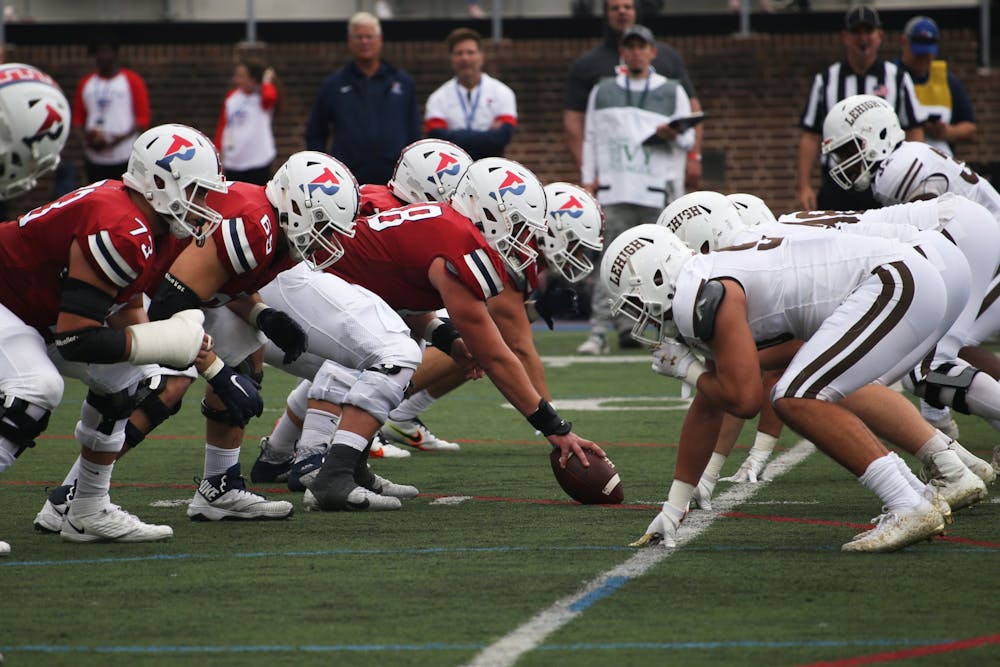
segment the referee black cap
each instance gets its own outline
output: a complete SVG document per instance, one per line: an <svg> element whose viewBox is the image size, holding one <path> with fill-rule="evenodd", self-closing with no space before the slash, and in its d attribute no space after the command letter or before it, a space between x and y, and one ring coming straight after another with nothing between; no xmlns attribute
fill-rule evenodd
<svg viewBox="0 0 1000 667"><path fill-rule="evenodd" d="M882 27L882 23L879 15L875 8L864 6L858 6L848 11L845 17L845 29L850 32L862 25L866 25L872 29L878 29Z"/></svg>

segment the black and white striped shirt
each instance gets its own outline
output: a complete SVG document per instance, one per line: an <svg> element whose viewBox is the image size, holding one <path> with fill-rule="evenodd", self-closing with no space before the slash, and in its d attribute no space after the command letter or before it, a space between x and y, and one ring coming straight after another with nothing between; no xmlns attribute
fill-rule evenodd
<svg viewBox="0 0 1000 667"><path fill-rule="evenodd" d="M844 98L858 94L868 94L881 97L891 103L899 118L901 127L905 130L919 125L926 121L925 113L917 99L912 79L904 69L889 61L877 60L864 74L856 74L846 61L836 62L815 75L808 99L800 120L800 127L805 131L822 134L823 122L830 108ZM823 163L824 169L828 166L824 155Z"/></svg>

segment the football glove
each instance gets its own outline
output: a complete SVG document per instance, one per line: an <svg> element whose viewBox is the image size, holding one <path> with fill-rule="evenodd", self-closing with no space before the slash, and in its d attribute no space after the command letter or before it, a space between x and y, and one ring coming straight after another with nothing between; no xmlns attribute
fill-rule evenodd
<svg viewBox="0 0 1000 667"><path fill-rule="evenodd" d="M221 368L210 377L205 377L215 392L225 405L234 425L243 428L251 418L261 416L263 409L263 400L259 392L259 385L252 379L236 371L230 366L223 364Z"/></svg>
<svg viewBox="0 0 1000 667"><path fill-rule="evenodd" d="M740 483L757 483L763 480L763 472L771 453L752 448L745 459L736 472L732 476L721 478L720 481Z"/></svg>
<svg viewBox="0 0 1000 667"><path fill-rule="evenodd" d="M697 380L707 369L697 356L683 343L672 339L671 339L661 341L652 354L652 370L659 374L680 379L693 386L697 387Z"/></svg>
<svg viewBox="0 0 1000 667"><path fill-rule="evenodd" d="M637 540L628 545L637 548L658 546L666 548L672 548L676 546L675 537L679 523L674 521L666 512L660 511L647 528L644 535Z"/></svg>
<svg viewBox="0 0 1000 667"><path fill-rule="evenodd" d="M303 328L285 312L272 308L266 308L257 315L256 326L263 333L284 352L283 363L288 364L294 361L306 351L308 342L307 335Z"/></svg>

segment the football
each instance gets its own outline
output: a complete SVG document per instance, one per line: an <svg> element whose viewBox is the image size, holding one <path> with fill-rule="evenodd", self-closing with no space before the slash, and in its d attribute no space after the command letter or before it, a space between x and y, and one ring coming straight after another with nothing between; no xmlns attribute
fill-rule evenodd
<svg viewBox="0 0 1000 667"><path fill-rule="evenodd" d="M553 448L550 454L550 460L554 476L563 490L572 498L583 504L617 504L623 502L624 494L622 482L613 462L609 458L597 456L589 451L584 451L591 466L585 468L577 457L571 455L565 468L560 467L559 462L560 452L559 448Z"/></svg>

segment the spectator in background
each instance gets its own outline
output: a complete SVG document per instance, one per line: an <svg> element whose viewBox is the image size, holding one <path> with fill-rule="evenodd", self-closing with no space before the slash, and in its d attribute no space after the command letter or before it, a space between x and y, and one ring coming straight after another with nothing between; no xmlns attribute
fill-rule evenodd
<svg viewBox="0 0 1000 667"><path fill-rule="evenodd" d="M601 44L576 59L570 67L564 103L563 120L566 143L579 169L582 164L582 154L586 107L589 94L600 78L614 75L620 63L619 44L623 32L637 22L636 3L632 0L605 0L605 14L604 39ZM682 58L676 50L663 43L656 43L656 56L652 64L658 74L681 82L690 100L692 110L699 111L701 107ZM701 127L696 129L695 146L689 151L685 172L685 184L688 189L699 189L701 179Z"/></svg>
<svg viewBox="0 0 1000 667"><path fill-rule="evenodd" d="M648 28L635 24L624 31L619 52L626 69L615 76L601 79L590 94L586 112L581 179L585 187L596 196L605 213L606 223L605 237L608 244L624 231L639 224L655 222L665 206L684 193L686 153L693 146L695 130L691 127L676 128L671 125L671 120L691 116L691 104L681 82L658 74L651 66L657 50L654 36ZM640 346L630 334L632 322L623 317L616 324L612 319L609 294L601 281L594 283L591 302L591 334L577 349L578 354L598 355L609 352L608 333L614 325L620 349Z"/></svg>
<svg viewBox="0 0 1000 667"><path fill-rule="evenodd" d="M821 164L822 184L818 197L812 186L811 174L820 152L824 120L829 110L840 100L855 94L871 94L886 99L895 109L908 140L921 141L924 137L920 126L926 118L917 98L911 78L901 66L879 59L878 52L884 37L881 20L877 11L871 7L860 6L847 11L841 37L846 53L846 60L835 62L815 75L807 101L800 120L801 133L799 142L797 187L799 204L803 210L857 210L877 207L871 192L844 191L829 176L829 158L824 156Z"/></svg>
<svg viewBox="0 0 1000 667"><path fill-rule="evenodd" d="M348 21L348 46L352 59L323 82L307 123L305 134L307 149L328 153L345 163L361 184L383 184L389 181L401 150L420 137L420 119L413 81L409 74L381 59L383 42L380 22L373 14L358 11ZM329 141L332 126L333 140Z"/></svg>
<svg viewBox="0 0 1000 667"><path fill-rule="evenodd" d="M109 40L97 40L89 44L88 53L96 59L96 70L87 74L78 82L73 105L73 128L83 145L85 170L88 183L106 179L119 179L126 170L133 143L140 133L150 127L150 107L146 84L138 73L119 64L119 45Z"/></svg>
<svg viewBox="0 0 1000 667"><path fill-rule="evenodd" d="M901 58L894 62L904 68L912 78L917 97L928 115L928 119L924 126L925 142L950 156L954 154L953 144L973 141L977 130L973 108L967 92L961 82L948 68L945 60L937 59L940 32L935 20L924 16L916 16L906 23L901 40L902 47Z"/></svg>
<svg viewBox="0 0 1000 667"><path fill-rule="evenodd" d="M277 154L272 127L273 116L279 103L279 93L275 83L274 71L257 62L241 61L235 66L232 80L233 88L227 93L222 106L215 135L215 144L220 153L227 180L266 185L271 177L271 165Z"/></svg>
<svg viewBox="0 0 1000 667"><path fill-rule="evenodd" d="M476 31L468 28L457 28L448 35L446 42L455 76L431 94L426 105L424 130L427 137L447 140L466 150L474 160L486 157L502 157L506 147L512 139L517 122L516 98L514 93L507 85L483 72L484 57L481 47L482 36Z"/></svg>

